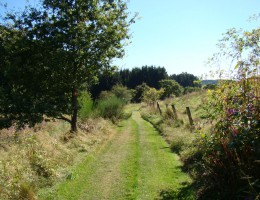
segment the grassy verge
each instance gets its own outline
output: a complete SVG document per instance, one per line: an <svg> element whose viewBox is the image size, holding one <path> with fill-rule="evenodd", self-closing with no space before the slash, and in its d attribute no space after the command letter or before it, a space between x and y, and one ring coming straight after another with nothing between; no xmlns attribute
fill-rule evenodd
<svg viewBox="0 0 260 200"><path fill-rule="evenodd" d="M140 135L140 166L138 178L138 187L136 199L194 199L194 193L191 187L192 181L188 175L182 172L182 164L179 159L178 155L172 153L168 145L161 137L151 124L141 119L141 117L137 111L133 115L133 119L137 122L138 126L138 131Z"/></svg>
<svg viewBox="0 0 260 200"><path fill-rule="evenodd" d="M137 163L139 153L138 144L138 134L134 131L135 127L135 123L131 120L121 122L118 132L115 136L99 149L98 149L86 157L80 164L73 167L71 178L57 185L49 191L42 191L39 199L133 199L134 192L136 185L138 162ZM127 131L123 128L127 127Z"/></svg>
<svg viewBox="0 0 260 200"><path fill-rule="evenodd" d="M171 153L169 147L154 128L140 117L139 113L140 105L130 105L126 107L126 116L131 116L132 111L135 110L133 116L120 123L118 133L114 134L111 124L101 118L95 119L89 119L79 125L80 130L78 134L73 135L69 134L69 125L60 121L44 123L38 125L34 129L26 128L16 135L14 130L2 130L1 136L4 136L6 143L1 142L0 149L0 199L36 199L59 199L163 199L172 198L187 199L192 196L192 190L190 189L191 179L181 171L182 166L178 156Z"/></svg>
<svg viewBox="0 0 260 200"><path fill-rule="evenodd" d="M49 187L58 182L70 177L71 173L70 167L81 160L85 156L102 143L107 140L112 133L111 125L107 121L100 119L90 119L79 125L81 129L78 134L72 135L69 133L70 125L62 121L46 122L39 124L34 128L26 128L17 133L14 129L1 130L0 153L0 199L35 199L37 194L40 189Z"/></svg>
<svg viewBox="0 0 260 200"><path fill-rule="evenodd" d="M118 129L118 133L108 142L100 148L90 154L78 165L74 166L70 177L65 181L57 185L48 191L44 191L39 195L40 199L120 199L124 200L131 199L169 199L173 198L184 199L193 199L194 194L190 186L192 182L188 175L182 172L182 166L178 156L170 151L169 146L161 137L151 124L142 119L138 111L134 111L132 117L120 123ZM129 110L138 108L134 106L129 106Z"/></svg>
<svg viewBox="0 0 260 200"><path fill-rule="evenodd" d="M204 118L203 103L206 97L205 92L197 92L189 94L173 99L168 99L159 103L164 114L160 115L156 108L152 108L147 106L143 107L141 111L142 116L145 120L150 122L161 134L170 146L172 151L178 154L184 164L184 169L189 172L192 176L196 177L196 172L194 170L200 159L201 155L199 151L198 152L197 139L202 136L193 131L201 127L206 129L208 128L203 126ZM190 108L193 119L195 128L190 126L188 117L186 111L186 107ZM174 104L177 112L177 121L175 118L170 104Z"/></svg>

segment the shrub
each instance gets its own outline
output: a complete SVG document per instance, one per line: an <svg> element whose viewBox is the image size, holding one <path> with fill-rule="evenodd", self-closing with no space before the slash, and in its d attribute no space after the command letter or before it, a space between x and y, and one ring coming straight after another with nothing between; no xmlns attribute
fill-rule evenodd
<svg viewBox="0 0 260 200"><path fill-rule="evenodd" d="M164 98L172 96L172 95L179 96L181 95L183 91L183 87L177 82L175 80L169 79L165 79L160 81L159 80L160 86L164 91L162 95L162 98Z"/></svg>
<svg viewBox="0 0 260 200"><path fill-rule="evenodd" d="M98 116L105 118L114 120L119 119L122 115L123 111L123 107L125 104L124 100L121 99L115 96L113 96L106 99L101 99L98 101L95 109Z"/></svg>
<svg viewBox="0 0 260 200"><path fill-rule="evenodd" d="M258 179L260 175L256 161L259 159L259 148L260 144L259 137L260 128L259 121L259 110L254 92L250 89L241 87L241 82L227 81L223 81L216 91L210 91L209 93L210 98L208 104L211 118L216 123L210 135L205 135L202 140L203 142L202 149L204 154L203 161L207 173L203 174L207 176L208 186L210 185L215 189L217 188L220 192L221 198L225 197L225 195L234 198L239 195L247 195L243 192L256 195L256 191L260 184ZM223 184L225 184L226 188L223 188ZM242 86L244 81L247 80L242 80ZM249 86L249 82L245 85ZM214 180L214 184L212 184L212 180Z"/></svg>
<svg viewBox="0 0 260 200"><path fill-rule="evenodd" d="M92 101L90 94L88 92L85 92L81 93L81 94L79 98L79 105L80 107L79 112L79 116L81 119L85 119L89 117L92 112L93 103L93 99Z"/></svg>
<svg viewBox="0 0 260 200"><path fill-rule="evenodd" d="M207 85L203 86L203 89L208 89L212 90L216 89L217 85L218 84L205 84Z"/></svg>
<svg viewBox="0 0 260 200"><path fill-rule="evenodd" d="M204 183L204 198L210 199L214 193L214 199L260 199L260 183L259 179L260 175L259 165L260 153L260 139L259 135L260 131L260 105L259 101L260 95L259 91L260 85L260 78L258 73L259 63L259 38L260 28L247 32L240 33L234 29L229 30L219 46L228 48L222 48L220 53L215 55L231 56L236 61L235 72L234 76L227 80L219 81L218 87L213 91L209 90L209 98L206 109L209 114L209 119L212 125L211 134L206 134L202 133L200 143L203 154L202 165L204 172L200 174Z"/></svg>
<svg viewBox="0 0 260 200"><path fill-rule="evenodd" d="M135 91L134 89L132 101L136 103L140 103L142 100L142 98L146 91L149 90L149 86L145 83L142 84L137 86L136 85Z"/></svg>
<svg viewBox="0 0 260 200"><path fill-rule="evenodd" d="M110 91L101 91L100 96L99 94L99 99L103 99L104 100L108 98L110 98L115 95Z"/></svg>
<svg viewBox="0 0 260 200"><path fill-rule="evenodd" d="M201 88L197 87L191 87L189 86L184 88L184 92L182 93L186 94L194 92L197 92L201 90Z"/></svg>
<svg viewBox="0 0 260 200"><path fill-rule="evenodd" d="M149 88L149 89L145 91L143 95L142 100L148 104L149 105L155 105L155 103L159 100L162 95L164 91L163 89L157 90L154 88Z"/></svg>
<svg viewBox="0 0 260 200"><path fill-rule="evenodd" d="M122 85L118 85L120 84L113 86L112 90L111 91L115 96L121 99L126 103L130 102L130 99L131 101L133 94L132 96L132 91L130 90L126 87Z"/></svg>

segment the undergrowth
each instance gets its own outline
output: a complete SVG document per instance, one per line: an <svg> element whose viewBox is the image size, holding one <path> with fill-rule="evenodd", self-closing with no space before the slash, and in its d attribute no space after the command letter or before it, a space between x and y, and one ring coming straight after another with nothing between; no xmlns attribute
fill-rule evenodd
<svg viewBox="0 0 260 200"><path fill-rule="evenodd" d="M123 108L125 104L125 102L124 100L113 95L105 99L100 99L96 104L94 110L95 115L98 116L102 117L106 119L110 119L113 121L111 122L115 122L119 119L122 118L123 114Z"/></svg>
<svg viewBox="0 0 260 200"><path fill-rule="evenodd" d="M0 199L18 199L37 199L37 193L40 189L52 186L55 183L69 177L70 172L69 167L80 161L82 156L84 156L98 145L108 138L112 131L108 122L100 118L96 119L89 119L83 122L79 126L80 130L77 134L73 135L69 132L69 124L61 121L51 122L39 124L33 129L31 128L26 128L17 133L13 128L1 130L0 137L1 137L0 146Z"/></svg>
<svg viewBox="0 0 260 200"><path fill-rule="evenodd" d="M198 92L191 93L172 99L167 99L164 101L159 102L162 112L161 116L159 112L156 107L144 106L142 107L141 112L143 118L151 123L161 134L163 136L170 146L171 150L179 155L183 163L183 170L189 173L194 180L192 188L197 188L197 183L195 180L197 174L197 170L199 167L199 163L202 155L198 148L197 141L201 136L194 131L199 127L202 129L202 125L204 122L203 116L204 114L202 105L204 100L205 102L206 93L202 91ZM169 196L169 198L181 198L182 194L186 192L183 190L178 193L170 194L166 193L161 195ZM189 123L188 117L186 113L186 107L190 107L190 108L194 123L192 127ZM174 113L171 105L174 105L176 110L176 116ZM203 129L207 129L209 127L203 127Z"/></svg>
<svg viewBox="0 0 260 200"><path fill-rule="evenodd" d="M154 107L145 106L142 110L142 117L146 120L153 124L170 145L173 152L178 153L184 164L183 169L190 173L194 181L194 186L197 191L197 199L259 199L259 144L259 107L259 103L255 97L256 92L250 88L250 81L244 82L225 81L214 91L209 91L209 96L204 92L194 93L182 96L172 100L177 112L177 118L169 107L169 100L159 103L163 112L162 116ZM189 106L193 117L194 125L190 126L185 107Z"/></svg>

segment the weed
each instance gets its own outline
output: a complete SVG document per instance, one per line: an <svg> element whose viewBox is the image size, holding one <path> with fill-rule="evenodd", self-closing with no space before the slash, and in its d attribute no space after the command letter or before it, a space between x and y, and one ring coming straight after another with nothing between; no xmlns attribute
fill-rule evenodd
<svg viewBox="0 0 260 200"><path fill-rule="evenodd" d="M172 151L178 153L176 154L181 154L179 153L183 150L185 142L184 144L184 140L180 139L179 140L177 139L175 140L173 140L170 146L170 147Z"/></svg>
<svg viewBox="0 0 260 200"><path fill-rule="evenodd" d="M79 118L84 119L88 118L92 112L93 104L93 102L89 93L85 92L84 92L80 95L79 100L79 107L80 105L79 114Z"/></svg>
<svg viewBox="0 0 260 200"><path fill-rule="evenodd" d="M68 134L70 126L62 121L52 121L37 125L37 132L33 129L29 128L25 128L15 135L15 130L10 129L8 130L1 130L1 146L5 146L7 148L0 148L0 199L36 199L36 196L39 190L45 190L44 188L52 186L53 184L66 178L70 166L80 161L80 158L88 152L97 147L97 145L106 140L111 132L110 128L111 124L100 118L96 119L88 119L86 122L89 127L88 131L80 129L77 135ZM81 122L83 127L85 125Z"/></svg>
<svg viewBox="0 0 260 200"><path fill-rule="evenodd" d="M27 183L23 183L20 185L20 189L19 194L20 199L33 200L35 200L35 196L34 189L32 186Z"/></svg>
<svg viewBox="0 0 260 200"><path fill-rule="evenodd" d="M169 108L167 106L166 111L164 115L164 118L165 120L170 119L175 119L175 117L173 111Z"/></svg>
<svg viewBox="0 0 260 200"><path fill-rule="evenodd" d="M199 124L203 124L199 116L202 111L202 101L205 97L205 93L197 92L199 93L190 93L186 95L176 98L172 100L176 110L178 118L178 120L174 119L172 111L169 107L163 110L163 118L158 113L154 112L150 112L150 110L146 108L142 108L142 117L151 123L157 128L159 124L159 129L161 132L161 134L170 145L171 150L179 155L184 164L183 168L191 174L193 178L196 178L197 171L196 170L200 168L201 169L200 161L202 157L202 154L198 147L197 141L200 134L191 133L188 119L185 108L188 106L194 110L192 114L196 128ZM166 190L168 189L159 191L158 199L189 199L188 191L192 188L184 188L179 191ZM169 99L165 102L160 102L161 105L165 104L169 104ZM201 130L204 131L206 127L201 127ZM195 183L194 186L189 187L195 187ZM164 106L161 107L164 108Z"/></svg>
<svg viewBox="0 0 260 200"><path fill-rule="evenodd" d="M259 165L254 161L259 159L259 146L260 142L259 137L259 133L260 127L258 122L259 118L259 103L256 91L259 87L259 81L257 86L250 84L252 83L244 78L240 81L221 81L215 91L209 91L209 100L207 104L207 110L210 114L210 120L214 122L213 128L211 132L207 134L204 134L200 141L203 154L202 162L204 169L202 182L205 188L203 189L204 195L209 195L214 191L219 190L218 198L229 198L233 199L242 197L246 198L249 196L257 196L259 193ZM225 188L221 187L226 184Z"/></svg>
<svg viewBox="0 0 260 200"><path fill-rule="evenodd" d="M177 128L181 127L184 123L185 122L181 119L177 119L179 120L174 120L174 122L172 126L175 128Z"/></svg>
<svg viewBox="0 0 260 200"><path fill-rule="evenodd" d="M27 142L27 154L28 160L31 166L32 170L36 172L38 176L41 176L47 179L48 178L52 178L50 177L55 176L54 173L54 169L52 169L50 162L49 164L49 159L46 157L47 153L37 141L33 136L32 138L28 138L26 142Z"/></svg>
<svg viewBox="0 0 260 200"><path fill-rule="evenodd" d="M156 198L156 200L170 200L177 199L177 196L176 191L175 191L171 189L165 189L167 190L163 190L159 192L159 197Z"/></svg>
<svg viewBox="0 0 260 200"><path fill-rule="evenodd" d="M113 96L109 98L104 100L103 99L99 100L97 104L95 109L97 113L97 115L104 118L109 119L115 120L120 118L122 115L123 111L123 107L125 104L125 102L121 99L115 96Z"/></svg>

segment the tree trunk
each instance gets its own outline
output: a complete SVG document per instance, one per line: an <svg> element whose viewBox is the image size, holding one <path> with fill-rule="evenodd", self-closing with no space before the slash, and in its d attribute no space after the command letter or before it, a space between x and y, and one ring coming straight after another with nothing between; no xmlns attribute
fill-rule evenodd
<svg viewBox="0 0 260 200"><path fill-rule="evenodd" d="M78 93L77 89L74 85L72 92L72 106L73 112L72 110L71 125L71 132L77 132L77 119L78 107L78 103L77 101Z"/></svg>

